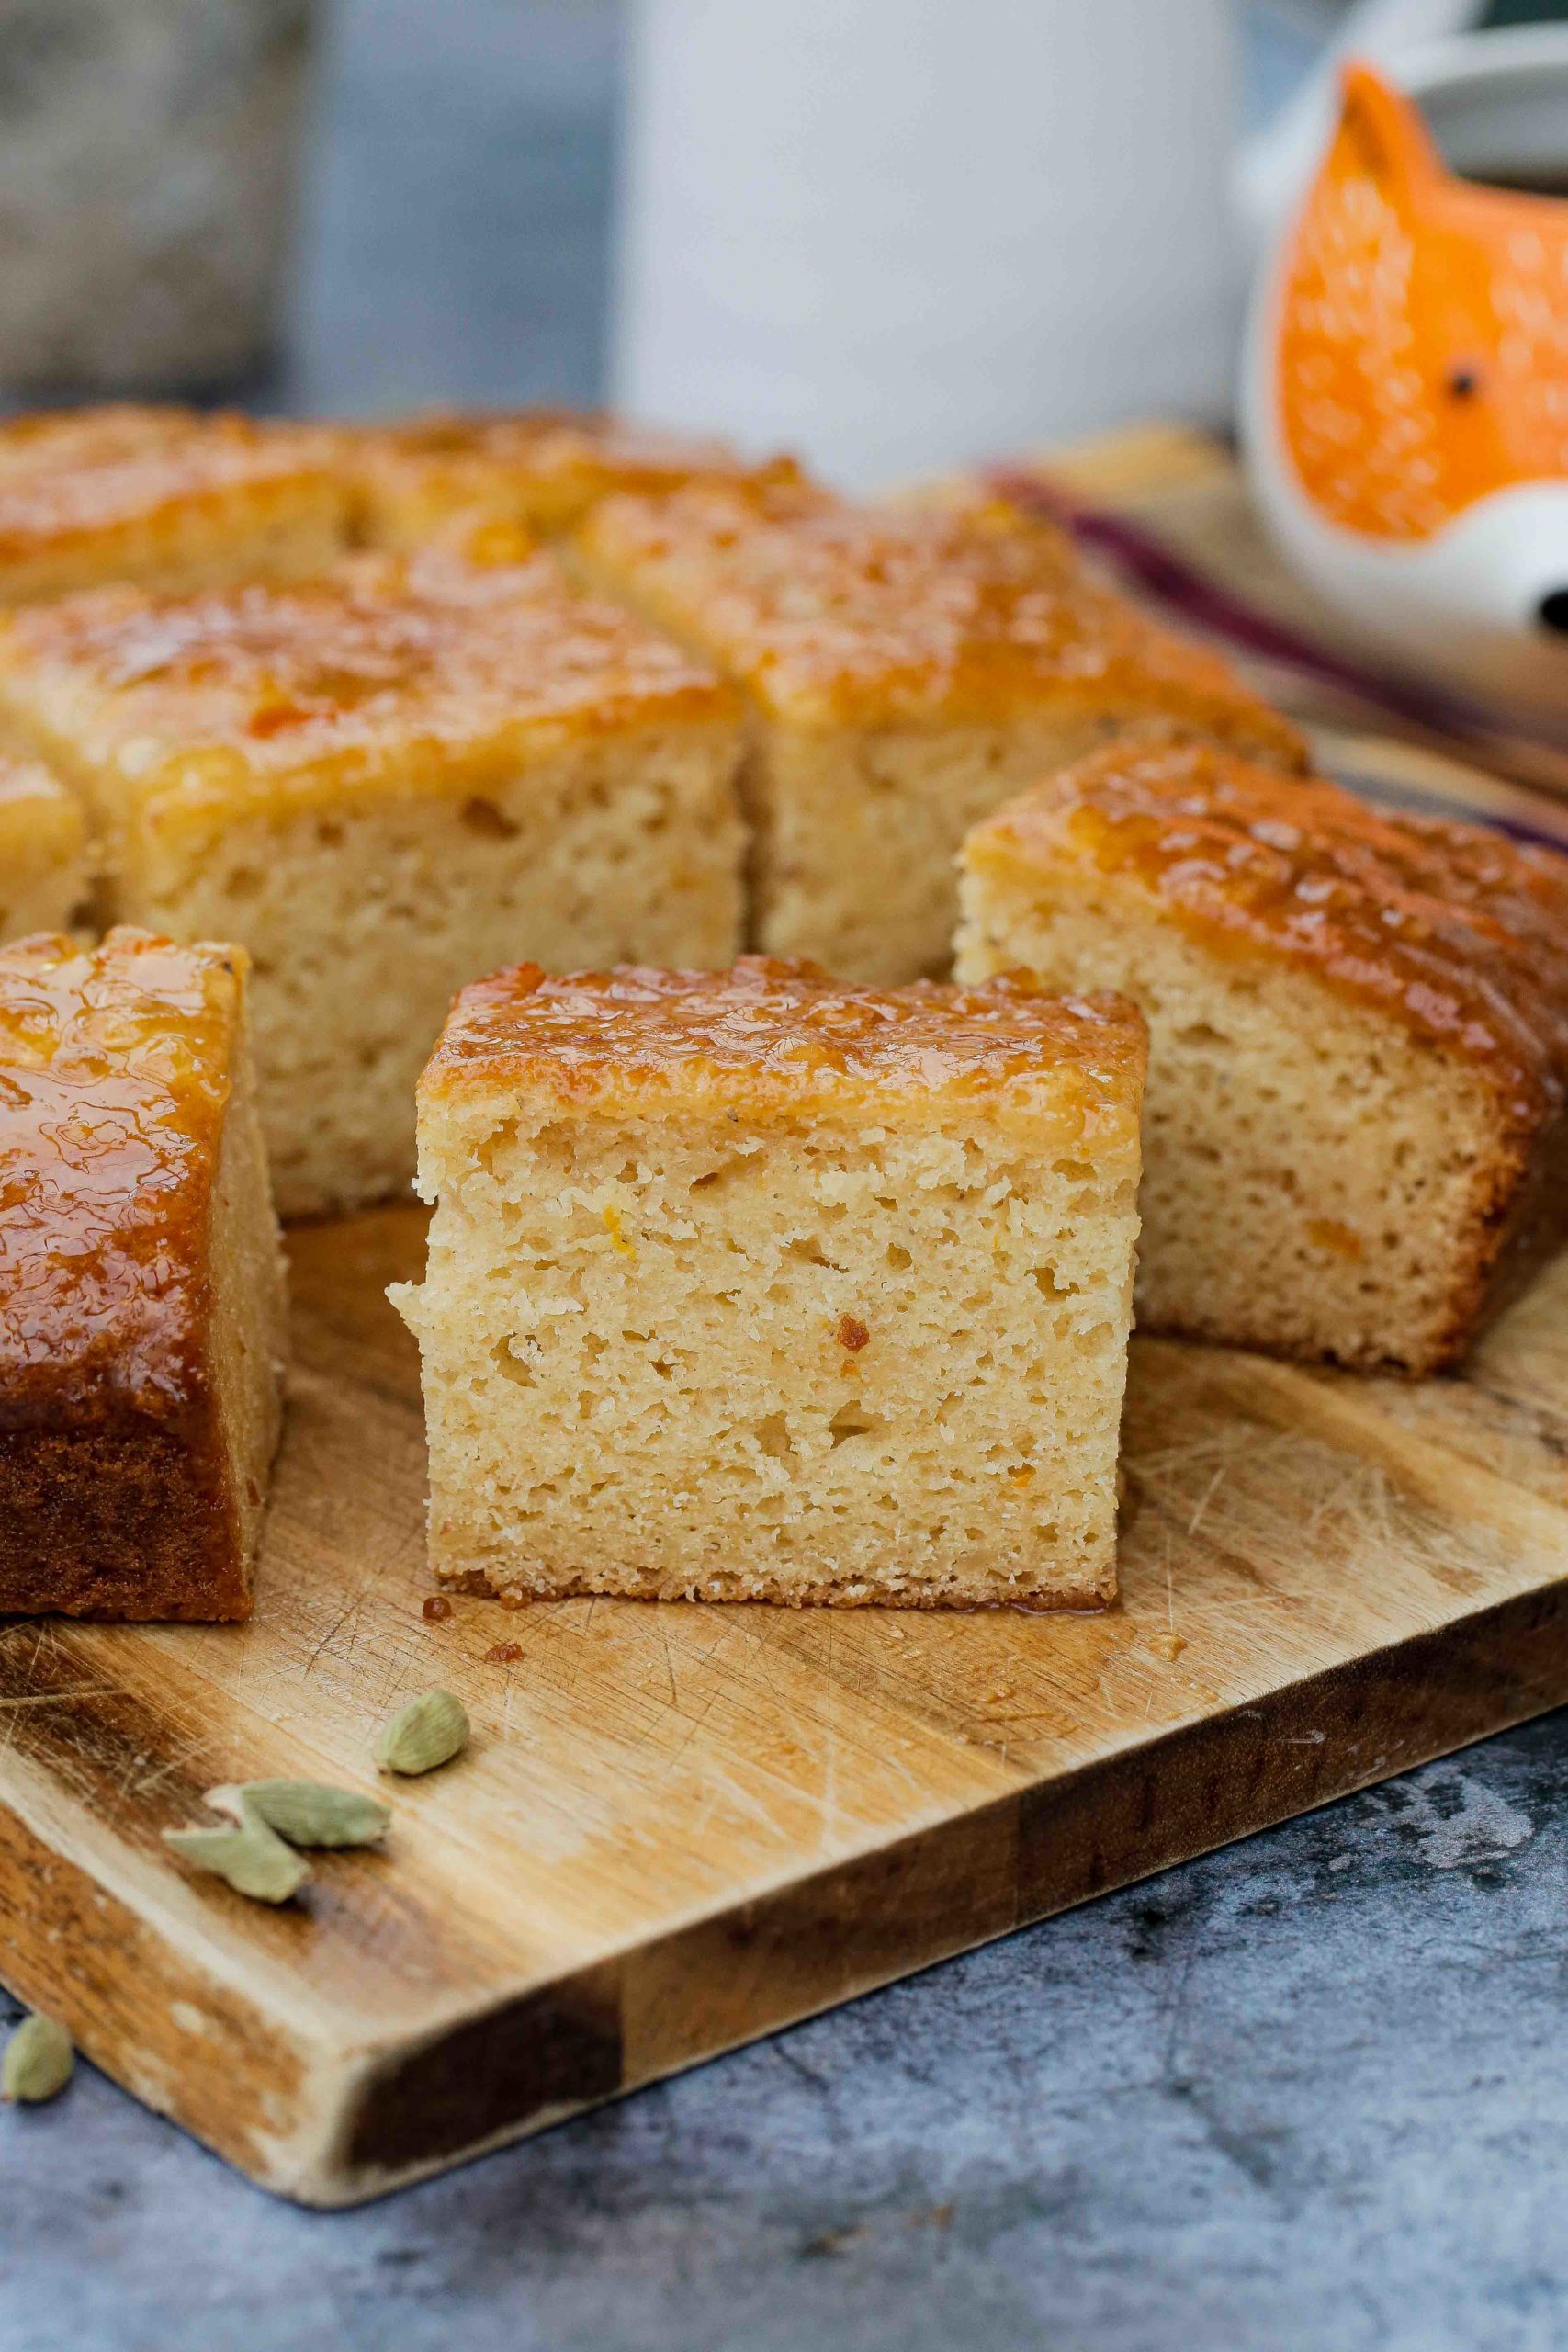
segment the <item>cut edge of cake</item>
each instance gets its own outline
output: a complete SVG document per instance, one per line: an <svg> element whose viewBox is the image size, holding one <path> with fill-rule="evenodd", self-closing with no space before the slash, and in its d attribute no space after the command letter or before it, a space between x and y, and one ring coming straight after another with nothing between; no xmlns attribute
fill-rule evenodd
<svg viewBox="0 0 1568 2352"><path fill-rule="evenodd" d="M1005 799L1114 736L1209 740L1296 773L1308 763L1303 737L1211 650L1175 636L1087 574L1066 535L996 498L941 508L840 502L801 481L761 493L705 482L664 499L611 498L593 509L570 542L570 561L591 587L618 598L734 680L749 700L750 744L740 781L751 830L750 944L766 954L807 956L855 981L886 986L947 970L955 904L952 864L964 833Z"/></svg>
<svg viewBox="0 0 1568 2352"><path fill-rule="evenodd" d="M796 1068L743 1061L782 967L748 958L734 975L592 975L525 988L560 1005L573 989L688 983L688 1005L739 978L752 1016L733 1068L682 1046L638 1064L636 1008L618 1005L619 1052L597 1066L557 1031L509 1054L506 974L464 992L421 1088L421 1193L435 1204L425 1282L390 1294L421 1344L431 1460L430 1559L443 1582L517 1600L581 1592L828 1605L1088 1607L1113 1598L1116 1453L1130 1316L1144 1030L1127 1005L1053 1007L1058 1072L944 1092L815 1066L807 1042ZM897 1020L899 997L982 1012L1043 1001L1032 990L852 992L811 977L826 998ZM1092 1042L1076 1062L1059 1030L1079 1022Z"/></svg>
<svg viewBox="0 0 1568 2352"><path fill-rule="evenodd" d="M1141 1005L1151 1025L1137 1308L1140 1328L1358 1370L1427 1374L1452 1363L1568 1227L1568 1133L1558 1057L1568 1014L1568 958L1530 1014L1539 1029L1520 1068L1463 1048L1461 1017L1448 1040L1422 1030L1372 939L1359 989L1291 951L1287 937L1238 937L1190 920L1136 869L1105 870L1074 822L1081 797L1154 755L1122 744L999 810L965 842L955 962L966 980L1023 964L1047 985L1118 989ZM1382 850L1423 854L1446 831L1367 810L1333 785L1281 786L1236 762L1228 771L1258 796L1256 852L1282 858L1307 888L1297 913L1310 923L1323 904L1292 831L1314 842L1371 829ZM1147 818L1195 870L1201 854L1191 829L1211 763L1193 747L1161 760L1178 777L1177 805ZM1458 937L1426 978L1465 995L1464 916L1440 899L1409 913L1388 894L1389 924L1427 921ZM1451 828L1506 866L1521 854L1475 829ZM1235 872L1214 881L1243 910L1248 883ZM1477 985L1486 987L1487 938L1475 939ZM1568 865L1555 885L1568 925Z"/></svg>
<svg viewBox="0 0 1568 2352"><path fill-rule="evenodd" d="M238 937L254 959L252 1009L268 1143L280 1209L289 1217L351 1209L397 1192L414 1173L414 1086L456 987L525 949L559 967L625 956L725 964L740 945L744 838L734 781L741 752L741 711L733 689L631 616L576 594L548 558L477 562L452 544L409 559L360 557L302 586L259 585L189 601L121 586L0 618L0 703L16 741L30 741L91 808L100 834L105 916L186 938ZM406 637L433 671L425 698L416 677L386 716Z"/></svg>

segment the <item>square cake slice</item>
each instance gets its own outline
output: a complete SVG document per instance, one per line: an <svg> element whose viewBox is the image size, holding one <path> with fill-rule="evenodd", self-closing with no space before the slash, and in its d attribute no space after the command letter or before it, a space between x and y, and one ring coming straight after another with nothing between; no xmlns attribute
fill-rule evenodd
<svg viewBox="0 0 1568 2352"><path fill-rule="evenodd" d="M1137 1304L1141 1326L1351 1367L1427 1373L1454 1359L1523 1266L1562 1232L1568 1193L1563 1108L1568 1054L1568 861L1475 827L1375 810L1326 780L1290 781L1205 748L1111 747L1000 810L966 842L957 969L970 982L1021 963L1048 985L1122 989L1144 1009L1151 1031Z"/></svg>
<svg viewBox="0 0 1568 2352"><path fill-rule="evenodd" d="M1114 1595L1115 1464L1130 1315L1145 1028L1122 1001L1055 999L1007 978L970 991L925 983L885 993L842 989L810 966L756 958L719 974L632 968L551 980L526 966L465 989L420 1085L420 1191L435 1204L425 1282L392 1294L421 1343L431 1464L430 1546L441 1578L514 1599L590 1593L842 1605L1084 1607Z"/></svg>
<svg viewBox="0 0 1568 2352"><path fill-rule="evenodd" d="M404 551L439 536L456 516L508 523L547 537L569 531L597 502L613 492L665 493L700 478L794 480L797 469L785 458L753 469L722 440L696 439L639 427L609 414L540 409L510 413L433 413L395 425L363 428L346 437L357 536L367 545Z"/></svg>
<svg viewBox="0 0 1568 2352"><path fill-rule="evenodd" d="M886 985L947 969L955 910L953 860L965 831L1011 794L1116 731L1207 736L1289 768L1305 762L1300 738L1209 653L1175 640L1084 576L1066 538L1002 504L955 513L843 505L786 488L771 499L704 484L659 502L615 498L594 510L574 541L575 559L596 584L624 596L730 674L748 695L753 738L742 782L754 828L752 943L776 955L807 955L845 978Z"/></svg>
<svg viewBox="0 0 1568 2352"><path fill-rule="evenodd" d="M91 879L85 819L78 801L39 763L0 754L0 944L36 932L57 933L85 915Z"/></svg>
<svg viewBox="0 0 1568 2352"><path fill-rule="evenodd" d="M254 1102L244 1023L245 956L228 945L186 946L124 928L87 953L62 937L38 936L0 952L0 1611L131 1619L228 1620L247 1616L266 1487L279 1430L286 1306L281 1252Z"/></svg>
<svg viewBox="0 0 1568 2352"><path fill-rule="evenodd" d="M406 1186L414 1172L414 1085L458 984L525 954L555 969L626 957L724 964L739 944L741 837L733 784L741 741L735 693L706 668L621 611L575 594L548 557L481 565L430 551L416 558L355 557L309 583L259 584L175 601L121 586L0 616L0 711L87 800L100 828L112 914L185 939L232 937L249 947L262 1111L279 1205L286 1216L351 1207Z"/></svg>
<svg viewBox="0 0 1568 2352"><path fill-rule="evenodd" d="M349 497L336 435L320 428L174 407L112 405L70 412L25 415L0 423L0 605L38 601L107 581L131 580L169 591L186 591L250 577L298 577L319 569L345 548Z"/></svg>

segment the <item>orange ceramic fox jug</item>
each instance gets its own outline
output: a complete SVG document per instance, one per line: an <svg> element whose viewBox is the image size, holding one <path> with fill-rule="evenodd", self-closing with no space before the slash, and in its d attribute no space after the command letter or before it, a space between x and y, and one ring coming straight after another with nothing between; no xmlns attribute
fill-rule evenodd
<svg viewBox="0 0 1568 2352"><path fill-rule="evenodd" d="M1280 542L1302 575L1397 662L1491 698L1568 712L1568 200L1460 179L1445 166L1416 108L1364 63L1345 69L1337 130L1261 291L1251 325L1243 407L1249 467L1257 496Z"/></svg>

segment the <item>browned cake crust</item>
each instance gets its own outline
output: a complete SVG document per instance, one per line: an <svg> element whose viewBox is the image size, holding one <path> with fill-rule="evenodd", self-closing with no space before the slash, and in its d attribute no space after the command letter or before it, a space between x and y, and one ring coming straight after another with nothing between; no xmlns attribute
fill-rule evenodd
<svg viewBox="0 0 1568 2352"><path fill-rule="evenodd" d="M600 500L615 492L663 494L698 478L793 478L796 470L787 458L753 469L723 440L684 436L637 426L608 414L542 409L509 413L434 413L391 427L361 429L348 443L356 534L368 545L403 549L428 537L457 514L482 514L550 536L570 529Z"/></svg>
<svg viewBox="0 0 1568 2352"><path fill-rule="evenodd" d="M810 493L760 502L722 485L700 484L660 501L611 499L593 511L579 534L580 559L596 579L620 584L652 616L720 662L771 717L808 729L856 724L929 725L1021 717L1043 706L1143 709L1190 723L1288 769L1305 764L1299 732L1247 690L1219 658L1170 637L1086 576L1063 536L998 503L955 512L840 504Z"/></svg>
<svg viewBox="0 0 1568 2352"><path fill-rule="evenodd" d="M549 554L519 555L515 526L483 526L475 546L345 558L308 582L244 584L181 598L119 585L0 615L0 713L87 801L102 839L106 899L114 915L180 938L238 938L254 956L254 1044L274 1182L285 1214L311 1214L385 1196L412 1175L414 1082L457 984L527 951L557 968L638 954L681 962L727 961L739 943L741 831L733 782L741 747L740 696L713 671L617 605L575 593Z"/></svg>
<svg viewBox="0 0 1568 2352"><path fill-rule="evenodd" d="M968 1101L983 1103L988 1118L1107 1149L1136 1149L1125 1106L1146 1057L1145 1026L1134 1008L1116 997L1063 998L1043 992L1027 974L1001 975L970 989L925 980L886 991L843 988L807 961L746 956L723 973L637 967L550 978L531 963L484 978L462 989L420 1084L422 1102L474 1092L554 1097L575 1110L649 1118L734 1114L752 1123L868 1117L930 1123L952 1117Z"/></svg>
<svg viewBox="0 0 1568 2352"><path fill-rule="evenodd" d="M1568 1226L1568 860L1550 849L1517 843L1487 829L1416 814L1385 814L1325 779L1292 780L1202 746L1152 747L1125 742L1077 763L1004 808L969 837L964 857L971 875L1037 888L1047 875L1093 874L1106 909L1153 909L1227 967L1308 975L1346 1004L1393 1023L1417 1046L1479 1082L1488 1104L1483 1160L1475 1171L1476 1214L1453 1271L1446 1321L1415 1369L1450 1362Z"/></svg>
<svg viewBox="0 0 1568 2352"><path fill-rule="evenodd" d="M1485 1072L1509 1134L1530 1139L1562 1112L1568 1068L1568 859L1547 848L1518 844L1490 830L1414 813L1384 814L1326 779L1292 780L1201 746L1144 747L1121 743L1078 763L1005 808L972 837L965 855L977 870L997 870L1068 854L1145 894L1213 950L1306 968L1347 999L1395 1017L1417 1037Z"/></svg>
<svg viewBox="0 0 1568 2352"><path fill-rule="evenodd" d="M183 582L193 571L204 576L291 573L321 561L346 532L348 502L337 435L318 427L264 423L232 413L206 413L182 408L110 405L79 411L26 415L0 424L0 601L21 602L119 577Z"/></svg>
<svg viewBox="0 0 1568 2352"><path fill-rule="evenodd" d="M250 1577L242 1528L260 1499L233 1492L233 1449L222 1423L214 1346L213 1203L238 1055L243 951L209 945L182 948L143 933L120 929L90 953L62 937L34 936L0 955L0 1611L210 1621L249 1614Z"/></svg>
<svg viewBox="0 0 1568 2352"><path fill-rule="evenodd" d="M90 794L111 830L140 804L165 834L247 814L278 813L375 787L449 795L488 766L510 775L521 756L644 722L729 718L735 696L707 668L613 605L570 595L548 556L518 562L479 563L442 551L350 558L319 578L288 585L255 583L193 598L166 599L130 587L112 587L0 616L0 697L19 728Z"/></svg>

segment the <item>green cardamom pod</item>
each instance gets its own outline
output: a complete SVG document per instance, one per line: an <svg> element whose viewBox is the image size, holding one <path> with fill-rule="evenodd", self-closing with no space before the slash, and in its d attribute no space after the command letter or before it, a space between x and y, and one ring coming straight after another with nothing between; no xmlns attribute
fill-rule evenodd
<svg viewBox="0 0 1568 2352"><path fill-rule="evenodd" d="M237 1893L272 1904L281 1904L294 1895L310 1876L308 1865L255 1815L243 1815L238 1826L164 1832L164 1842L194 1865L223 1878Z"/></svg>
<svg viewBox="0 0 1568 2352"><path fill-rule="evenodd" d="M403 1775L420 1775L445 1764L460 1753L469 1738L469 1722L461 1702L449 1692L435 1688L408 1702L380 1728L372 1753L380 1769Z"/></svg>
<svg viewBox="0 0 1568 2352"><path fill-rule="evenodd" d="M0 2100L21 2103L40 2103L53 2098L63 2088L73 2072L74 2054L71 2037L63 2026L46 2014L33 2013L24 2018L8 2039L0 2064Z"/></svg>
<svg viewBox="0 0 1568 2352"><path fill-rule="evenodd" d="M218 1787L207 1792L206 1802L217 1810L231 1815L243 1826L254 1816L293 1846L312 1849L340 1849L375 1844L386 1835L391 1820L390 1807L376 1798L311 1781L283 1779L269 1779Z"/></svg>

